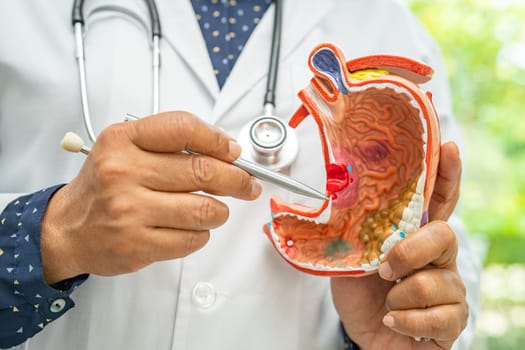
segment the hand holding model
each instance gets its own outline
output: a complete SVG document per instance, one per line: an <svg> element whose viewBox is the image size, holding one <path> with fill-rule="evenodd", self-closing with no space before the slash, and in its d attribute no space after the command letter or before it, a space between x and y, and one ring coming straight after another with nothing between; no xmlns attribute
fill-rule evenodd
<svg viewBox="0 0 525 350"><path fill-rule="evenodd" d="M50 284L85 273L101 275L115 275L135 271L157 261L183 257L197 250L206 244L209 238L209 230L222 225L228 218L228 207L220 201L208 195L194 192L199 191L220 196L228 196L248 200L258 197L262 189L260 183L244 171L230 164L241 152L239 145L217 128L204 123L194 116L185 112L168 112L135 121L117 124L109 127L101 133L77 177L58 191L50 201L42 225L42 256L45 280ZM196 152L201 155L186 154L182 151Z"/></svg>
<svg viewBox="0 0 525 350"><path fill-rule="evenodd" d="M468 319L468 311L465 288L456 266L457 242L455 234L445 221L450 217L458 200L461 171L461 162L456 144L448 143L442 146L437 178L429 209L429 223L399 242L386 254L379 269L379 274L358 278L332 278L333 300L349 337L363 349L449 349L465 327Z"/></svg>

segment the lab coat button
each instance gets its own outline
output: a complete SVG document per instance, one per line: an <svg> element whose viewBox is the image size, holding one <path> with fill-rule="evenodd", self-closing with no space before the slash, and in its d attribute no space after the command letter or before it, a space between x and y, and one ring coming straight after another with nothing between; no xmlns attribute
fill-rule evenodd
<svg viewBox="0 0 525 350"><path fill-rule="evenodd" d="M216 298L216 294L215 287L210 283L202 282L198 282L194 287L192 291L192 300L194 304L198 307L203 308L207 308L211 306L215 303Z"/></svg>
<svg viewBox="0 0 525 350"><path fill-rule="evenodd" d="M66 305L66 301L64 299L60 298L53 301L50 306L50 310L52 313L56 313L60 312L64 309Z"/></svg>

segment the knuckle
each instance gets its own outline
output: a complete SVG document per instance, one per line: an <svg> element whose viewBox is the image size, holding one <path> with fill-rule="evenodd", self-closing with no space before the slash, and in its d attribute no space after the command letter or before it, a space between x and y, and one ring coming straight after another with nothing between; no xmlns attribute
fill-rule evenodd
<svg viewBox="0 0 525 350"><path fill-rule="evenodd" d="M204 225L214 218L216 214L216 210L212 203L210 199L206 197L205 197L201 199L200 204L200 208L199 208L197 216L198 216L197 220L202 228Z"/></svg>
<svg viewBox="0 0 525 350"><path fill-rule="evenodd" d="M252 189L252 179L250 175L244 174L242 175L240 179L240 189L242 192L243 193L251 193Z"/></svg>
<svg viewBox="0 0 525 350"><path fill-rule="evenodd" d="M463 299L462 301L466 300L467 290L465 285L458 273L454 273L453 282L457 289L458 291L459 289L460 294Z"/></svg>
<svg viewBox="0 0 525 350"><path fill-rule="evenodd" d="M447 317L442 317L442 313L433 313L431 317L430 318L430 326L432 334L440 334L445 330L449 329L450 325L451 319Z"/></svg>
<svg viewBox="0 0 525 350"><path fill-rule="evenodd" d="M127 137L128 136L124 127L122 124L114 124L101 131L101 133L97 137L96 144L104 147L114 145L115 141L123 137Z"/></svg>
<svg viewBox="0 0 525 350"><path fill-rule="evenodd" d="M199 227L206 228L212 228L222 224L226 221L229 215L229 211L228 207L224 204L213 199L209 197L202 197L199 208L196 212L197 220Z"/></svg>
<svg viewBox="0 0 525 350"><path fill-rule="evenodd" d="M448 206L449 204L451 208L455 208L460 196L460 188L458 183L452 192L452 194L449 198L447 202Z"/></svg>
<svg viewBox="0 0 525 350"><path fill-rule="evenodd" d="M97 159L94 163L93 171L94 179L103 187L110 187L122 181L123 177L127 174L127 169L121 161L116 158L112 156L105 156Z"/></svg>
<svg viewBox="0 0 525 350"><path fill-rule="evenodd" d="M170 113L167 119L167 125L171 132L175 135L192 135L195 131L195 119L196 117L189 113L185 112L173 112L175 113Z"/></svg>
<svg viewBox="0 0 525 350"><path fill-rule="evenodd" d="M436 221L432 223L435 227L435 231L440 233L432 236L437 237L438 237L442 240L444 245L448 247L451 246L457 246L457 238L455 233L446 221Z"/></svg>
<svg viewBox="0 0 525 350"><path fill-rule="evenodd" d="M121 182L123 178L133 174L132 170L125 157L121 156L122 147L115 147L119 139L123 138L126 131L121 125L112 125L102 131L93 148L97 152L93 152L93 157L90 157L92 166L91 170L94 183L103 187L108 186L112 186Z"/></svg>
<svg viewBox="0 0 525 350"><path fill-rule="evenodd" d="M186 241L185 254L188 254L192 252L196 249L197 245L197 239L196 234L192 233L193 234L189 234Z"/></svg>
<svg viewBox="0 0 525 350"><path fill-rule="evenodd" d="M212 149L218 150L222 153L228 153L229 149L229 140L223 135L219 132L214 132L213 135L213 142L214 148Z"/></svg>
<svg viewBox="0 0 525 350"><path fill-rule="evenodd" d="M188 234L188 236L186 242L185 252L184 256L185 256L201 248L208 242L210 234L208 230L203 232L195 232Z"/></svg>
<svg viewBox="0 0 525 350"><path fill-rule="evenodd" d="M415 289L414 294L419 300L419 301L423 302L427 304L434 298L435 294L435 282L432 277L427 275L423 273L419 273L412 276L414 288Z"/></svg>
<svg viewBox="0 0 525 350"><path fill-rule="evenodd" d="M449 243L455 244L457 239L456 240L456 235L450 226L446 221L439 220L435 220L428 224L432 226L432 231L430 231L434 234L432 236L441 238L446 244L451 244Z"/></svg>
<svg viewBox="0 0 525 350"><path fill-rule="evenodd" d="M455 233L449 225L449 224L443 221L439 221L435 223L436 232L433 236L437 245L440 247L443 252L447 252L446 256L448 261L451 262L455 260L457 256L458 248L458 242L457 237Z"/></svg>
<svg viewBox="0 0 525 350"><path fill-rule="evenodd" d="M214 178L214 174L212 162L210 158L202 156L193 156L192 159L192 171L194 179L195 184L200 186L201 185L209 184Z"/></svg>
<svg viewBox="0 0 525 350"><path fill-rule="evenodd" d="M134 211L134 206L131 201L130 201L124 196L117 196L112 198L106 202L106 215L112 220L116 221L124 218L133 215Z"/></svg>
<svg viewBox="0 0 525 350"><path fill-rule="evenodd" d="M406 266L410 266L410 263L412 259L412 256L410 248L407 240L402 240L395 245L392 251L392 256L396 259L399 264Z"/></svg>

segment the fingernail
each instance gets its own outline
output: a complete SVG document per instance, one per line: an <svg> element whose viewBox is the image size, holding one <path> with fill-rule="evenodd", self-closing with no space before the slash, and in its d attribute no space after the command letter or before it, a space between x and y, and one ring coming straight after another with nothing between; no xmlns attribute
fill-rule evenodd
<svg viewBox="0 0 525 350"><path fill-rule="evenodd" d="M393 316L387 315L383 318L383 324L388 327L390 328L394 328L395 324L395 320Z"/></svg>
<svg viewBox="0 0 525 350"><path fill-rule="evenodd" d="M251 192L252 196L257 197L261 194L262 190L262 185L260 181L256 178L253 178L252 183L252 188Z"/></svg>
<svg viewBox="0 0 525 350"><path fill-rule="evenodd" d="M241 152L241 148L239 144L233 140L230 140L229 143L229 154L235 159L236 159L240 156Z"/></svg>
<svg viewBox="0 0 525 350"><path fill-rule="evenodd" d="M392 268L388 262L384 262L380 265L379 269L379 273L381 277L388 280L392 278L393 274Z"/></svg>

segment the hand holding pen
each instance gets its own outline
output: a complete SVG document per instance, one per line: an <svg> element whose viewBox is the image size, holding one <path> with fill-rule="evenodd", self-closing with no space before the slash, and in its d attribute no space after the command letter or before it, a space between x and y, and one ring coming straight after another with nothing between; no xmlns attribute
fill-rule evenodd
<svg viewBox="0 0 525 350"><path fill-rule="evenodd" d="M49 284L85 273L104 275L115 275L135 271L157 261L183 257L199 249L207 243L211 229L218 227L225 223L229 214L227 205L212 195L229 196L244 200L255 200L263 190L260 181L231 163L241 154L240 146L222 131L185 112L168 112L128 123L115 124L102 131L91 151L85 148L89 155L76 178L56 192L49 203L42 224L41 244L45 279ZM189 149L199 154L186 154L181 152Z"/></svg>

